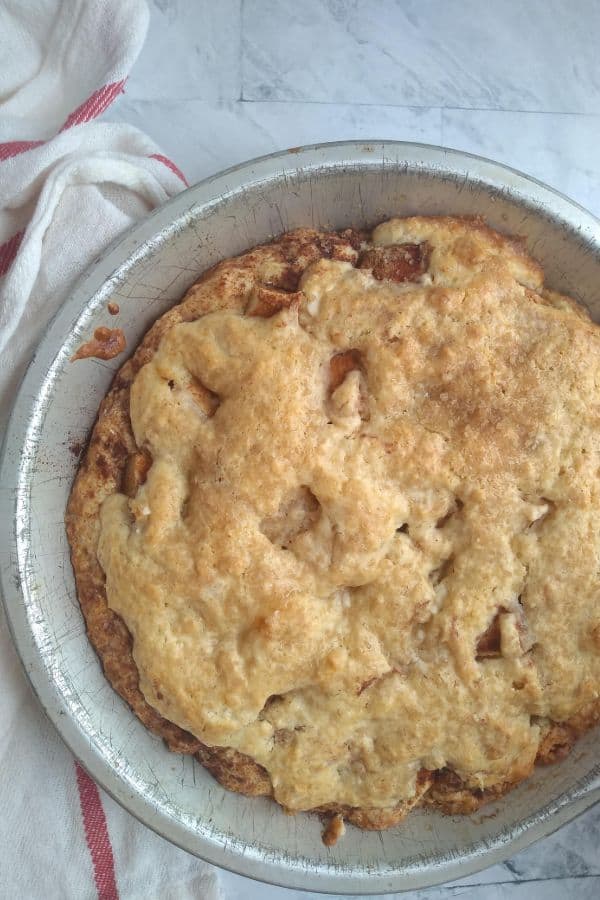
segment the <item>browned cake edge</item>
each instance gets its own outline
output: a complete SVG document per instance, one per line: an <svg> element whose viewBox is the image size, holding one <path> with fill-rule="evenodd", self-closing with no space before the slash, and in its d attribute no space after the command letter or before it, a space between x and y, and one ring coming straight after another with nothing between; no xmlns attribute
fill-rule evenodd
<svg viewBox="0 0 600 900"><path fill-rule="evenodd" d="M367 233L350 230L338 233L323 233L301 228L233 259L225 260L204 273L180 303L171 308L151 326L132 357L121 367L100 407L98 417L77 474L67 506L66 524L79 601L85 618L88 635L100 659L107 679L146 727L163 738L172 751L194 754L202 765L227 789L248 795L273 795L268 772L251 758L231 748L211 748L163 717L147 703L139 688L138 669L132 655L132 637L121 618L108 607L104 575L96 556L99 531L99 510L104 498L117 491L133 494L145 476L144 456L135 445L129 415L129 390L136 373L152 358L165 332L180 321L192 321L215 308L242 306L245 301L224 289L230 273L254 276L262 261L275 262L277 274L254 290L254 302L260 306L248 314L270 315L285 295L295 293L303 269L320 258L336 258L358 263L359 250L367 248ZM335 804L311 810L327 817L340 817L363 829L383 830L398 824L415 806L432 806L447 814L472 813L483 805L504 795L531 774L533 766L514 768L500 782L483 790L468 784L450 769L419 772L416 796L391 808L352 808ZM565 758L580 735L600 721L600 702L595 702L564 723L546 723L535 763L548 764ZM471 226L516 252L525 254L522 244L491 231L479 219L468 219ZM411 280L404 267L383 259L377 276L398 281ZM194 289L209 280L215 284L214 301L208 306L206 296ZM367 250L362 256L362 265L371 268ZM422 258L418 255L415 273L420 275ZM549 302L544 291L537 302Z"/></svg>

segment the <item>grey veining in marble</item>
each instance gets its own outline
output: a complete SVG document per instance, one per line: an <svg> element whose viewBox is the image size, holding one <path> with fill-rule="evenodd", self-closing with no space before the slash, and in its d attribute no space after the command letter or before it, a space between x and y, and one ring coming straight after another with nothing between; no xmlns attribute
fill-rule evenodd
<svg viewBox="0 0 600 900"><path fill-rule="evenodd" d="M442 144L490 157L524 171L557 188L597 214L600 212L600 116L571 114L525 113L501 111L464 110L444 109L442 113Z"/></svg>
<svg viewBox="0 0 600 900"><path fill-rule="evenodd" d="M247 158L303 143L373 137L443 144L497 159L544 180L600 215L600 66L597 47L600 30L600 2L592 0L288 0L152 0L149 38L123 94L105 117L134 124L152 136L193 182ZM472 900L589 900L600 897L600 806L505 863L448 886L397 896L435 900L456 897ZM262 885L223 871L221 878L226 900L304 900L307 894ZM112 800L106 800L110 826Z"/></svg>
<svg viewBox="0 0 600 900"><path fill-rule="evenodd" d="M154 100L165 99L201 99L215 102L241 97L241 6L239 0L155 0L150 5L150 23L145 46L136 65L134 76L130 80L129 92L139 98Z"/></svg>
<svg viewBox="0 0 600 900"><path fill-rule="evenodd" d="M190 182L198 180L226 167L275 150L308 143L356 138L370 139L381 134L397 140L412 140L428 143L439 143L441 132L441 111L343 105L328 106L293 103L253 103L235 102L212 104L204 101L134 100L126 94L118 102L118 118L135 125L153 137L184 171Z"/></svg>
<svg viewBox="0 0 600 900"><path fill-rule="evenodd" d="M342 0L246 0L243 10L243 97L252 100L270 99L430 106L447 105L478 108L600 112L600 73L593 34L600 33L600 5L591 0L567 4L564 0L461 0L356 0L347 3Z"/></svg>

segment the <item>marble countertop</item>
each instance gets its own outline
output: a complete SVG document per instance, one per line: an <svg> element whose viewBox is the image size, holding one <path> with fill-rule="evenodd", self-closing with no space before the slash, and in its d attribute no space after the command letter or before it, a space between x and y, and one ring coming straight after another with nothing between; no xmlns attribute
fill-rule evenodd
<svg viewBox="0 0 600 900"><path fill-rule="evenodd" d="M600 70L597 37L600 32L600 4L594 0L527 0L335 0L152 0L149 37L123 93L105 118L131 123L148 133L183 171L190 183L243 160L290 146L331 140L384 138L439 144L487 156L515 167L550 184L600 216ZM431 900L459 896L468 900L585 900L600 897L600 809L599 805L568 826L502 864L450 885L398 896ZM259 884L224 871L221 880L226 897L250 900L303 900L309 894Z"/></svg>

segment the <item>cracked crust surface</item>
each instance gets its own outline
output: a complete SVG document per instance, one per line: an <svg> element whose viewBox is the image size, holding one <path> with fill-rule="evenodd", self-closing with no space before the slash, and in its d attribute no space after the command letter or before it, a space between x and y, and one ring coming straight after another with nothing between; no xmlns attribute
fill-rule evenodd
<svg viewBox="0 0 600 900"><path fill-rule="evenodd" d="M543 286L543 273L521 246L473 219L415 217L383 223L371 234L349 231L331 235L302 229L214 267L154 326L119 373L103 404L69 501L67 525L80 602L105 674L143 722L177 751L194 753L224 786L246 794L272 794L288 811L311 810L342 817L363 828L390 828L421 803L452 812L470 812L526 778L535 763L559 760L600 715L600 620L598 616L599 406L600 332L579 306Z"/></svg>

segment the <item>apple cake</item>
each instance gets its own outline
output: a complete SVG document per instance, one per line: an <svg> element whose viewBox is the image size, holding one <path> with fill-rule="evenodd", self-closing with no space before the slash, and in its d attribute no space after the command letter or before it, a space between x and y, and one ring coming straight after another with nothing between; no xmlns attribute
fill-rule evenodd
<svg viewBox="0 0 600 900"><path fill-rule="evenodd" d="M178 752L194 754L224 787L250 795L271 795L287 812L316 811L335 820L325 839L331 843L343 829L342 819L364 828L387 829L420 804L465 814L508 791L531 773L535 764L563 759L578 736L600 719L600 330L576 302L544 287L542 268L526 253L524 241L496 233L478 218L412 217L388 220L370 232L299 229L211 268L154 324L116 377L102 405L68 502L67 525L78 594L89 634L108 679L144 724Z"/></svg>

